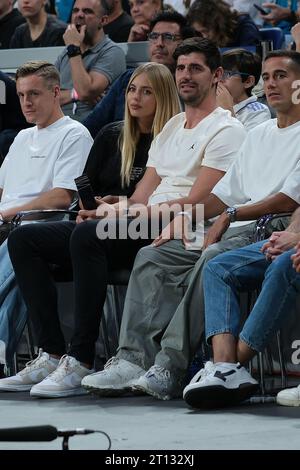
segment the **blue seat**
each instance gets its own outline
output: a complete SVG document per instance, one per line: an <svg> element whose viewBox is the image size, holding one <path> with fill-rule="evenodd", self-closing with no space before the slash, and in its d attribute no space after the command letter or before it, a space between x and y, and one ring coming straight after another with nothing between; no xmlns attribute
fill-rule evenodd
<svg viewBox="0 0 300 470"><path fill-rule="evenodd" d="M262 28L259 30L261 35L261 39L262 41L266 41L271 40L273 43L273 49L276 50L281 49L283 45L284 41L284 34L281 28L275 27L268 27L266 28Z"/></svg>

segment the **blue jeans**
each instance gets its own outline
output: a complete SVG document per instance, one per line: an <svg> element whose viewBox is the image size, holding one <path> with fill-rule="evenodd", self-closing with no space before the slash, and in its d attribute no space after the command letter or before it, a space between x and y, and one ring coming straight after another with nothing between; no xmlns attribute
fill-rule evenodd
<svg viewBox="0 0 300 470"><path fill-rule="evenodd" d="M10 259L7 247L7 240L0 247L0 363L11 366L13 357L18 343L27 320L27 310L19 289L17 285L13 268Z"/></svg>
<svg viewBox="0 0 300 470"><path fill-rule="evenodd" d="M278 330L293 308L296 297L300 290L300 276L292 266L291 256L295 250L290 250L282 254L273 262L268 262L260 250L265 240L242 248L224 253L211 260L205 267L204 278L206 339L209 340L212 336L223 333L229 333L245 342L253 350L262 351L274 333ZM241 310L239 300L239 293L255 290L261 286L261 291L252 310L249 315L240 334Z"/></svg>

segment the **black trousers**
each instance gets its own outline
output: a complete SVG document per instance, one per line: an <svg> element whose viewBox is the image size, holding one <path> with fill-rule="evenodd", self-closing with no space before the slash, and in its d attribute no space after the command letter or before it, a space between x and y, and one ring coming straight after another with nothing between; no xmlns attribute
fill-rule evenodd
<svg viewBox="0 0 300 470"><path fill-rule="evenodd" d="M61 355L66 352L65 341L60 326L57 304L57 294L53 274L52 265L71 267L73 274L75 297L75 327L69 354L84 363L93 364L95 351L95 343L98 337L102 311L106 296L108 276L109 271L120 268L131 268L138 250L143 246L150 244L151 239L108 239L102 240L97 237L96 231L97 221L93 220L76 225L76 222L51 222L25 225L18 228L11 233L8 240L8 248L18 284L23 295L39 346L49 353Z"/></svg>

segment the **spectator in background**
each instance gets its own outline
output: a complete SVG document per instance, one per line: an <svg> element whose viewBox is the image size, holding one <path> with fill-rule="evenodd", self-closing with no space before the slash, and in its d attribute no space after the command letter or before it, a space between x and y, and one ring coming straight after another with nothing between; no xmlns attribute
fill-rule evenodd
<svg viewBox="0 0 300 470"><path fill-rule="evenodd" d="M109 86L126 68L126 64L124 52L104 34L103 27L107 21L107 9L105 0L75 0L72 16L72 24L68 26L64 36L66 47L57 59L56 64L61 76L61 103L64 114L68 115L81 122L90 112Z"/></svg>
<svg viewBox="0 0 300 470"><path fill-rule="evenodd" d="M290 32L290 29L299 19L298 0L277 0L272 3L268 2L262 3L262 7L268 11L268 15L260 15L264 22L264 26L271 26L280 27L286 35Z"/></svg>
<svg viewBox="0 0 300 470"><path fill-rule="evenodd" d="M130 12L134 22L127 40L129 42L146 41L150 30L150 23L152 19L156 16L158 12L163 10L163 0L129 0L130 8Z"/></svg>
<svg viewBox="0 0 300 470"><path fill-rule="evenodd" d="M5 49L9 48L10 40L14 33L16 28L21 24L25 22L25 18L20 14L19 10L13 7L14 0L0 0L0 49Z"/></svg>
<svg viewBox="0 0 300 470"><path fill-rule="evenodd" d="M20 11L26 20L26 24L23 24L17 27L10 43L10 48L48 47L51 46L63 46L63 35L67 25L51 15L48 15L45 10L45 0L18 0L18 6Z"/></svg>
<svg viewBox="0 0 300 470"><path fill-rule="evenodd" d="M27 122L21 110L19 99L16 92L16 85L14 80L13 80L7 75L0 71L0 81L5 84L5 92L3 102L0 97L0 166L2 163L3 159L6 155L15 137L20 130L30 126Z"/></svg>
<svg viewBox="0 0 300 470"><path fill-rule="evenodd" d="M225 52L222 56L222 65L224 70L223 77L218 85L217 92L217 101L220 106L231 111L232 115L239 119L244 125L247 131L271 118L269 108L265 105L259 102L256 96L252 94L252 90L259 80L261 75L261 70L262 66L260 57L258 55L246 50L240 49L235 49Z"/></svg>
<svg viewBox="0 0 300 470"><path fill-rule="evenodd" d="M109 36L112 41L117 42L127 42L128 37L132 26L133 26L134 22L131 16L123 10L121 0L105 0L109 8L108 20L107 24L103 28L105 33Z"/></svg>
<svg viewBox="0 0 300 470"><path fill-rule="evenodd" d="M178 44L184 39L194 36L194 30L187 26L187 21L183 16L176 12L167 11L158 14L152 21L150 25L150 30L154 35L149 40L149 51L150 61L160 63L165 65L171 70L172 74L175 72L175 62L173 54ZM110 122L122 120L124 115L125 91L129 80L133 72L133 69L129 69L118 78L111 88L108 93L96 106L86 119L82 122L88 129L94 138L101 128Z"/></svg>
<svg viewBox="0 0 300 470"><path fill-rule="evenodd" d="M229 5L222 0L198 0L191 5L187 18L192 27L204 37L213 40L220 47L229 47L246 46L259 44L260 40L259 30L249 15L250 14L239 14L235 11L231 11Z"/></svg>

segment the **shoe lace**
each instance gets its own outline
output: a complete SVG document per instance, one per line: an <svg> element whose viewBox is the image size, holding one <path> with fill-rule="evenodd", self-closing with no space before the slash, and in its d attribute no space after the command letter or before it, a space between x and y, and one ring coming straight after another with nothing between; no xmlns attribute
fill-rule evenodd
<svg viewBox="0 0 300 470"><path fill-rule="evenodd" d="M45 359L43 356L43 351L41 347L39 350L38 356L32 360L27 362L24 369L21 372L25 371L26 368L26 373L35 369L41 366L41 364ZM42 359L43 361L40 360Z"/></svg>
<svg viewBox="0 0 300 470"><path fill-rule="evenodd" d="M191 382L191 383L196 382L200 380L210 374L215 367L215 364L210 361L207 361L202 369L199 370L192 379Z"/></svg>
<svg viewBox="0 0 300 470"><path fill-rule="evenodd" d="M170 379L170 371L161 366L155 365L153 365L149 370L147 373L147 377L154 376L164 379Z"/></svg>
<svg viewBox="0 0 300 470"><path fill-rule="evenodd" d="M119 360L120 359L115 356L112 357L108 360L104 366L104 369L106 369L110 367L112 365L117 365L119 361Z"/></svg>
<svg viewBox="0 0 300 470"><path fill-rule="evenodd" d="M57 367L52 373L48 375L48 378L51 377L51 379L57 382L58 382L66 376L68 372L72 370L72 359L74 359L67 355L63 355L61 358Z"/></svg>

